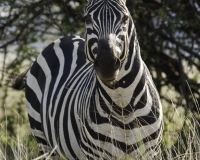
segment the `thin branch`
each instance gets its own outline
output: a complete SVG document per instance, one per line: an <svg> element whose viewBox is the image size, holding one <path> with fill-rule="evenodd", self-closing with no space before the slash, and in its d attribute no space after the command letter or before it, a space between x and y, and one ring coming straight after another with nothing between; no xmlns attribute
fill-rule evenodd
<svg viewBox="0 0 200 160"><path fill-rule="evenodd" d="M54 17L52 12L51 9L49 2L49 0L46 0L49 13L50 13L50 18L53 24L55 24L63 35L66 36L66 34L63 29L57 22L53 17Z"/></svg>

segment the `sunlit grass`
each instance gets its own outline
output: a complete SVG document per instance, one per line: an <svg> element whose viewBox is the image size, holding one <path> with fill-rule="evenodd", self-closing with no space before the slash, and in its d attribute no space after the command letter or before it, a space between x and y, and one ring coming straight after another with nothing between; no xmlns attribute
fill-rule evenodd
<svg viewBox="0 0 200 160"><path fill-rule="evenodd" d="M178 113L180 111L179 109L175 109L176 113L177 111L176 118L179 119L180 117L184 119L182 123L178 123L179 126L177 126L177 122L165 122L165 127L164 134L161 147L161 151L157 157L154 159L158 160L162 159L167 160L196 160L200 159L200 134L199 136L200 127L199 123L195 117L194 116L192 112L188 111L187 115L183 118L183 115ZM45 155L39 155L39 152L32 136L31 135L23 137L22 137L18 134L15 138L9 137L4 136L6 135L1 135L0 138L0 159L3 160L10 160L14 159L19 160L28 160L33 159L38 160L44 158L44 156L47 156L48 153ZM132 160L129 158L125 158L125 160ZM6 140L7 142L9 144L5 144Z"/></svg>
<svg viewBox="0 0 200 160"><path fill-rule="evenodd" d="M199 113L193 113L188 109L181 106L180 107L176 107L172 104L170 108L164 111L164 130L162 142L159 154L153 159L158 160L196 160L200 159L200 134ZM9 126L3 126L0 122L0 160L37 160L44 159L45 156L48 159L50 153L46 153L42 155L39 152L36 144L33 138L30 133L30 129L26 128L29 125L25 124L25 128L20 127L22 123L18 117L16 121L17 127L16 126L17 131L16 136L12 137L8 137L6 128ZM12 112L16 115L12 115L14 116L19 117L19 113L18 115L16 110ZM127 157L123 160L134 160ZM20 134L22 129L26 134ZM148 156L142 160L149 160ZM196 103L195 105L197 108L198 106Z"/></svg>
<svg viewBox="0 0 200 160"><path fill-rule="evenodd" d="M6 137L2 136L0 138L0 159L3 160L30 160L36 158L34 157L38 157L39 153L36 145L34 139L33 141L33 137L29 135L29 136L22 137L19 135L18 134L18 138L15 138L7 137L7 140L8 144L4 144L6 143L4 142Z"/></svg>

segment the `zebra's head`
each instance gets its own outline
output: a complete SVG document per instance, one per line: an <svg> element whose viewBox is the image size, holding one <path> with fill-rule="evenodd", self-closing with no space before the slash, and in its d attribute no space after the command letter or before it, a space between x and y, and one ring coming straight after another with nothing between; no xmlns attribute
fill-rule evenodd
<svg viewBox="0 0 200 160"><path fill-rule="evenodd" d="M127 56L129 48L130 24L132 24L132 20L129 12L125 4L127 0L88 0L88 5L86 6L84 15L86 28L85 47L85 52L88 58L94 65L95 70L98 76L102 81L107 82L112 82L116 79L124 61Z"/></svg>

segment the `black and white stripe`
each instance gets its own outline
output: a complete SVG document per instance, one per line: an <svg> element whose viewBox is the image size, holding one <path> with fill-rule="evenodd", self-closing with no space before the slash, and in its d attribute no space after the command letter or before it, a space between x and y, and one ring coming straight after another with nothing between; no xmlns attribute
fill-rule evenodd
<svg viewBox="0 0 200 160"><path fill-rule="evenodd" d="M86 21L86 40L76 36L65 37L57 40L44 49L32 66L27 78L26 87L27 110L33 135L34 135L41 150L45 152L49 152L56 147L56 153L69 159L120 159L126 157L151 159L156 154L162 135L162 108L157 91L153 82L150 74L140 55L140 50L133 22L123 0L89 0L84 14ZM56 155L51 156L56 159Z"/></svg>

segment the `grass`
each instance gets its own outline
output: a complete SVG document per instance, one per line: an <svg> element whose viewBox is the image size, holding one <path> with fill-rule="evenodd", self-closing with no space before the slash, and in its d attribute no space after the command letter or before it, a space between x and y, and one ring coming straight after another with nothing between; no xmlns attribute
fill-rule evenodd
<svg viewBox="0 0 200 160"><path fill-rule="evenodd" d="M177 121L176 123L172 117L172 122L165 122L165 127L163 141L162 139L161 151L157 157L154 159L161 160L159 159L170 160L196 160L200 159L200 127L199 123L192 112L188 111L185 117L183 118L181 113L178 109L174 109L177 113L175 115L177 119L183 119L181 126L177 126ZM37 160L42 159L43 155L39 156L39 153L36 145L31 135L23 136L23 137L18 134L16 138L8 137L4 136L6 135L1 135L0 140L0 142L4 142L4 143L0 143L0 158L2 160L28 160L32 159ZM130 160L132 159L126 158L126 160ZM5 144L5 140L7 141L7 144Z"/></svg>
<svg viewBox="0 0 200 160"><path fill-rule="evenodd" d="M170 108L164 109L164 132L160 152L156 158L155 156L155 160L196 160L200 159L200 126L199 122L200 118L199 113L193 113L189 110L182 107L176 107L172 104ZM17 118L17 131L16 136L12 137L8 136L7 129L9 126L4 127L0 122L0 160L38 160L42 159L46 156L48 157L47 153L43 155L40 155L36 144L33 137L30 135L30 131L27 124L23 125L24 127L18 127L22 125L22 123L28 123L26 122L21 122L19 118ZM26 134L22 134L20 130L25 130ZM19 117L18 111L14 111L15 114ZM125 158L125 160L132 160L129 158ZM194 105L198 108L198 103ZM8 124L10 123L5 123Z"/></svg>
<svg viewBox="0 0 200 160"><path fill-rule="evenodd" d="M34 141L32 136L31 135L23 137L19 137L21 136L19 134L17 139L9 137L8 136L7 140L9 144L6 144L3 142L5 137L0 137L0 142L2 142L0 145L0 159L3 160L29 160L34 159L34 158L39 156L37 147Z"/></svg>
<svg viewBox="0 0 200 160"><path fill-rule="evenodd" d="M192 113L192 112L189 111L187 115L184 119L182 128L178 131L176 131L176 127L180 127L175 125L171 128L166 129L164 133L164 137L161 148L161 154L163 159L170 160L196 160L200 159L200 136L199 131L200 127L199 123ZM170 133L168 136L167 132L171 132Z"/></svg>

